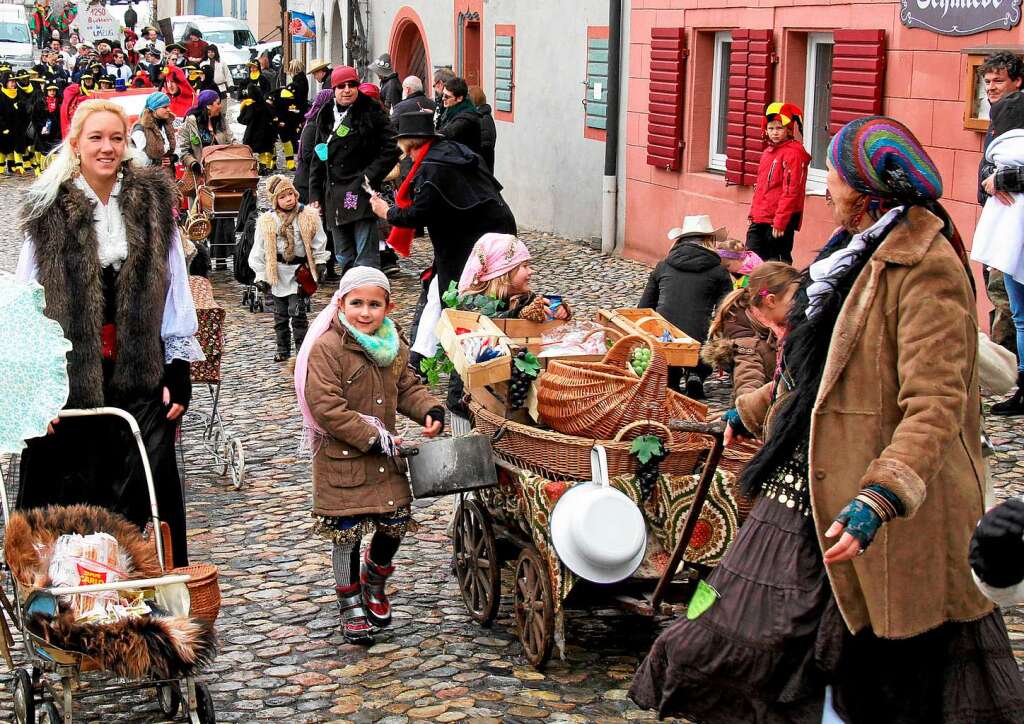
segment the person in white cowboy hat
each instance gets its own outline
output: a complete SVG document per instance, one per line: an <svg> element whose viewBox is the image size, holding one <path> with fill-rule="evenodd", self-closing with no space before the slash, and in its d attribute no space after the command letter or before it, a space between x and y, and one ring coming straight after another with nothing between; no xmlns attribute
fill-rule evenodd
<svg viewBox="0 0 1024 724"><path fill-rule="evenodd" d="M651 273L638 306L653 309L692 338L702 343L706 340L713 313L718 303L732 288L731 278L715 250L716 244L726 238L726 227L714 227L708 215L685 216L682 226L671 229L666 236L673 244L665 258L657 264ZM711 368L702 362L692 368L669 367L669 385L694 399L704 399L703 381L710 374Z"/></svg>

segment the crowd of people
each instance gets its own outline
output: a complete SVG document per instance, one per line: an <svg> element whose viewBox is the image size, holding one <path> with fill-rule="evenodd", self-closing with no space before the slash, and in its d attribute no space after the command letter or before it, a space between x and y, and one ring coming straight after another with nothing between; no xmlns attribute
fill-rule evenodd
<svg viewBox="0 0 1024 724"><path fill-rule="evenodd" d="M1020 722L1024 691L997 602L1024 597L1024 502L1011 501L986 512L977 299L965 244L943 207L941 174L911 130L894 118L872 115L845 124L828 144L827 200L837 228L805 270L792 265L793 234L800 228L808 158L799 139L802 113L791 103L771 103L762 117L765 143L745 241L733 238L705 215L690 216L668 233L673 248L652 273L638 305L653 308L704 345L700 366L678 370L671 384L697 399L715 366L733 375L725 442L761 441L738 484L754 507L723 560L704 582L704 599L658 637L631 684L630 697L644 709L711 722ZM241 94L246 137L269 173L273 133L283 145L298 143L296 179L277 174L266 182L272 207L260 217L248 263L274 303L278 362L297 350L294 381L313 478L313 530L331 542L335 586L345 640L366 645L392 618L387 586L404 533L416 527L395 420L402 413L436 437L450 414L465 415L463 389L455 374L444 405L420 381L421 361L435 354L434 325L449 290L458 306L500 316L570 320L569 304L531 289L534 262L493 172L495 134L482 93L445 68L435 73L432 100L418 77L399 82L386 55L371 65L381 84L367 83L354 67L315 61L309 71L323 87L309 105L295 68L285 97L257 61ZM119 105L85 95L70 119L65 141L28 192L22 216L27 234L17 273L47 288L47 314L59 322L75 346L68 359L72 407L123 406L138 418L152 459L159 504L172 529L176 564L188 562L184 506L173 454L176 423L190 402L188 363L201 359L167 166L177 162L201 174L202 147L231 141L216 73L196 94L186 63L208 53L195 33L183 48L162 48L164 88L151 94L140 122L132 129ZM130 441L113 429L55 421L49 435L30 441L23 459L19 507L98 501L141 525L147 516L138 467L123 453ZM1016 56L998 53L983 65L993 118L979 181L987 214L1005 213L1024 178L1022 68ZM383 248L405 255L420 229L426 229L434 252L408 342L397 332ZM1002 278L1020 349L1024 347L1023 238L990 254L976 236L973 252ZM334 263L341 284L329 303L309 325L303 299ZM194 93L176 136L169 127L175 93ZM1021 414L1021 390L996 414Z"/></svg>

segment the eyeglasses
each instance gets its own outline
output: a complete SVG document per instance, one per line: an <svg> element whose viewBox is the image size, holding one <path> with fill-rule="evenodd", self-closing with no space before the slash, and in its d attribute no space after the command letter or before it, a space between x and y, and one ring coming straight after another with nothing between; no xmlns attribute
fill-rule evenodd
<svg viewBox="0 0 1024 724"><path fill-rule="evenodd" d="M349 81L338 84L340 85L334 86L337 88L353 89L358 88L360 82L354 81Z"/></svg>

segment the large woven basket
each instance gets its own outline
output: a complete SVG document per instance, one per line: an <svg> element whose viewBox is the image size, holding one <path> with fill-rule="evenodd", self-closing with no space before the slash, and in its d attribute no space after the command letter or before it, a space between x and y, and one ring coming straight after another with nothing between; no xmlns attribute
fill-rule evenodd
<svg viewBox="0 0 1024 724"><path fill-rule="evenodd" d="M218 617L221 604L221 596L218 580L218 569L213 565L200 563L174 569L169 573L191 575L192 579L186 584L190 595L192 616L214 622Z"/></svg>
<svg viewBox="0 0 1024 724"><path fill-rule="evenodd" d="M621 431L618 439L599 439L567 435L508 420L487 410L484 406L471 399L469 406L474 426L477 431L492 438L492 448L499 459L553 480L591 480L591 448L598 443L606 448L609 475L630 474L636 472L637 460L630 452L631 441L638 435L652 433L669 439L669 454L659 467L663 474L690 475L711 447L711 438L669 433L661 422L639 421Z"/></svg>
<svg viewBox="0 0 1024 724"><path fill-rule="evenodd" d="M622 338L612 346L601 362L553 361L538 381L538 411L543 422L558 432L610 440L626 424L645 419L666 420L666 404L667 365L664 356L642 337L632 334ZM642 376L637 377L629 367L630 356L636 348L646 348L652 351L651 363Z"/></svg>

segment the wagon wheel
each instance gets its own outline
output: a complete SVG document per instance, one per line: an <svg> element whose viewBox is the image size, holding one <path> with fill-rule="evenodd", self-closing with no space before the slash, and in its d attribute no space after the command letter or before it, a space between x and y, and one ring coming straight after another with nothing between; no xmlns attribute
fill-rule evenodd
<svg viewBox="0 0 1024 724"><path fill-rule="evenodd" d="M498 557L496 541L488 515L479 503L473 500L463 499L457 510L454 526L453 546L455 571L463 601L472 618L483 626L489 626L497 614L500 602L500 561Z"/></svg>
<svg viewBox="0 0 1024 724"><path fill-rule="evenodd" d="M222 476L229 474L235 490L240 490L243 486L245 474L245 461L243 444L239 438L227 437L224 443Z"/></svg>
<svg viewBox="0 0 1024 724"><path fill-rule="evenodd" d="M45 702L41 707L38 714L37 724L60 724L63 720L59 711L54 703L50 702Z"/></svg>
<svg viewBox="0 0 1024 724"><path fill-rule="evenodd" d="M14 721L18 724L35 724L35 694L32 680L28 672L24 669L18 669L14 672L13 683L13 707Z"/></svg>
<svg viewBox="0 0 1024 724"><path fill-rule="evenodd" d="M550 581L547 565L535 548L529 546L522 550L515 564L514 609L514 616L517 632L527 660L536 668L542 668L550 657L554 641L554 607Z"/></svg>
<svg viewBox="0 0 1024 724"><path fill-rule="evenodd" d="M177 715L182 700L180 689L178 683L169 683L161 686L157 688L157 698L161 711L167 719L174 719Z"/></svg>

